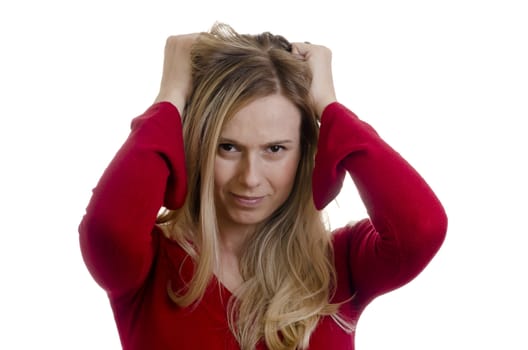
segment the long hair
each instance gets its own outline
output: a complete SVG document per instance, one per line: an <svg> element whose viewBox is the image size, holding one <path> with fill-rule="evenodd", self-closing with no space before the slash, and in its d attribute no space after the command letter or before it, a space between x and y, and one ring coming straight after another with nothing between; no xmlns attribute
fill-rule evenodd
<svg viewBox="0 0 528 350"><path fill-rule="evenodd" d="M184 206L178 211L166 211L158 217L158 223L164 225L171 238L178 242L194 261L194 275L181 289L174 290L169 282L168 293L173 301L183 307L200 301L212 279L214 268L219 262L218 228L214 200L214 163L222 127L237 111L255 99L278 93L290 100L301 111L301 156L293 188L287 200L264 222L259 225L246 241L239 263L243 283L228 303L230 327L243 350L254 349L259 339L264 339L269 349L307 349L310 336L322 316L337 316L338 305L330 303L336 282L330 233L326 228L320 213L314 207L311 189L312 174L318 137L319 123L309 92L312 76L307 63L291 54L291 44L283 37L266 32L258 35L241 35L225 24L216 23L209 32L200 35L192 50L192 90L182 117L188 181L188 194Z"/></svg>

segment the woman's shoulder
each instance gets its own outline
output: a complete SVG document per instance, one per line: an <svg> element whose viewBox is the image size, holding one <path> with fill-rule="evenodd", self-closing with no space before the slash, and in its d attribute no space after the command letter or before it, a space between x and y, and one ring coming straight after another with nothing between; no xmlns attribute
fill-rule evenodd
<svg viewBox="0 0 528 350"><path fill-rule="evenodd" d="M349 242L354 236L363 235L373 231L374 228L369 218L365 218L360 220L349 221L346 225L333 230L331 234L332 236L332 241L334 246L339 245L345 242Z"/></svg>
<svg viewBox="0 0 528 350"><path fill-rule="evenodd" d="M153 235L155 235L159 245L160 253L168 253L171 257L176 258L184 258L189 255L184 248L182 244L179 243L175 237L171 232L172 229L167 225L156 225L153 231ZM188 246L192 246L191 242L188 242Z"/></svg>
<svg viewBox="0 0 528 350"><path fill-rule="evenodd" d="M171 228L167 225L156 225L153 232L156 237L157 235L159 259L170 272L175 273L186 280L191 280L194 269L194 263L192 257L186 249L192 249L192 242L187 242L185 247L175 239L173 234L171 234Z"/></svg>

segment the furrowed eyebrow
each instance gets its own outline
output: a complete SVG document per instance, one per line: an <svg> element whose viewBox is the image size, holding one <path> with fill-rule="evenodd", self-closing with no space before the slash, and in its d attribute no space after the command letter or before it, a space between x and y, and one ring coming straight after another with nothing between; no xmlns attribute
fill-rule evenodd
<svg viewBox="0 0 528 350"><path fill-rule="evenodd" d="M221 143L237 144L237 142L233 140L227 138L223 138L221 137L218 142Z"/></svg>
<svg viewBox="0 0 528 350"><path fill-rule="evenodd" d="M286 140L280 140L269 142L263 145L264 146L271 146L275 145L284 144L293 143L293 141L288 139L284 139ZM220 144L225 143L233 144L235 145L239 145L239 143L237 141L227 138L220 137L219 142Z"/></svg>
<svg viewBox="0 0 528 350"><path fill-rule="evenodd" d="M294 141L290 140L280 140L271 142L265 144L264 146L269 146L285 144L291 143Z"/></svg>

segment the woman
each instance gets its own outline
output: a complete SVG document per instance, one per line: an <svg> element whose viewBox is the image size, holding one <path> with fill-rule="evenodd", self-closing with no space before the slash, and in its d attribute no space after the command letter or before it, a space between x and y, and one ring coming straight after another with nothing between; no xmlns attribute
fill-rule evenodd
<svg viewBox="0 0 528 350"><path fill-rule="evenodd" d="M79 228L83 257L94 278L109 294L123 349L354 349L354 327L365 306L379 295L407 283L425 267L439 249L446 233L447 218L439 200L418 173L374 132L372 128L336 101L331 70L331 52L327 48L306 43L292 43L274 34L240 35L226 25L216 24L210 32L171 37L167 40L160 92L152 107L133 121L131 134L100 179ZM328 233L319 213L339 192L346 171L351 175L368 210L369 218Z"/></svg>

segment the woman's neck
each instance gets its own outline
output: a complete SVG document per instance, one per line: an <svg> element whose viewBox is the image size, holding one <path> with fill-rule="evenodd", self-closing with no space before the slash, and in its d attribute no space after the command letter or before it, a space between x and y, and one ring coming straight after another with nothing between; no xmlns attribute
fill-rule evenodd
<svg viewBox="0 0 528 350"><path fill-rule="evenodd" d="M239 261L243 247L248 236L253 228L246 226L235 226L219 225L219 250L220 266L217 266L215 270L215 274L220 282L232 293L234 294L239 286L244 282L240 272Z"/></svg>
<svg viewBox="0 0 528 350"><path fill-rule="evenodd" d="M222 254L233 255L237 257L240 257L240 252L246 240L251 233L254 229L254 225L236 225L225 223L218 222L218 228L220 251Z"/></svg>

